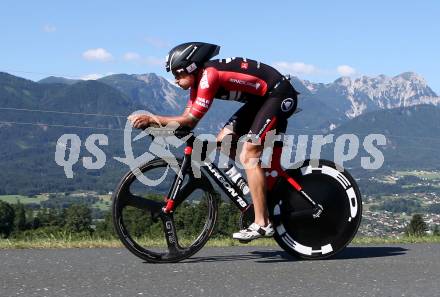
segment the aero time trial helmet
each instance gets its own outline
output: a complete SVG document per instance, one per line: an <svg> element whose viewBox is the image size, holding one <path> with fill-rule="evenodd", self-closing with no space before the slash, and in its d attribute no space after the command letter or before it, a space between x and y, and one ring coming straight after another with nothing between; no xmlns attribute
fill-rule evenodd
<svg viewBox="0 0 440 297"><path fill-rule="evenodd" d="M167 72L171 71L176 74L183 72L190 74L206 62L219 53L220 46L212 44L200 42L191 42L187 43L181 44L171 49L169 53L166 57L166 68Z"/></svg>

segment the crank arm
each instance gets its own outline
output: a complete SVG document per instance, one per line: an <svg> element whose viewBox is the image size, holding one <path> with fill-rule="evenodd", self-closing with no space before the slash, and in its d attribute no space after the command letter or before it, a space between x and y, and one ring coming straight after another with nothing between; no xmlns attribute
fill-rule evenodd
<svg viewBox="0 0 440 297"><path fill-rule="evenodd" d="M319 218L323 211L324 210L322 206L314 201L305 191L301 190L300 193L313 207L312 212L313 212L312 216L314 217L312 218Z"/></svg>
<svg viewBox="0 0 440 297"><path fill-rule="evenodd" d="M318 204L318 205L313 208L308 209L299 211L292 211L289 215L290 219L295 219L300 218L311 217L315 219L320 217L323 211L323 210L322 206Z"/></svg>

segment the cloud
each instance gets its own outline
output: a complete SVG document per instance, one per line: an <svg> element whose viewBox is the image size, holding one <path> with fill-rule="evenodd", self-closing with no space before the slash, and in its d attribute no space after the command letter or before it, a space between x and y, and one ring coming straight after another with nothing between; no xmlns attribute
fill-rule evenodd
<svg viewBox="0 0 440 297"><path fill-rule="evenodd" d="M83 58L90 61L95 60L103 62L107 62L113 60L113 57L111 53L110 53L106 50L102 48L97 48L95 49L90 49L86 51L82 54Z"/></svg>
<svg viewBox="0 0 440 297"><path fill-rule="evenodd" d="M282 61L280 62L276 62L272 65L280 71L290 73L296 75L307 75L316 74L320 73L320 70L315 66L310 64L306 64L302 62L286 62Z"/></svg>
<svg viewBox="0 0 440 297"><path fill-rule="evenodd" d="M105 75L99 74L93 73L95 74L89 74L85 75L80 78L82 80L96 80L103 77Z"/></svg>
<svg viewBox="0 0 440 297"><path fill-rule="evenodd" d="M151 37L146 37L145 40L148 44L156 48L168 48L170 46L168 42L159 38Z"/></svg>
<svg viewBox="0 0 440 297"><path fill-rule="evenodd" d="M342 75L343 76L352 76L356 74L358 72L355 69L347 65L342 65L338 66L336 70L337 70L338 74Z"/></svg>
<svg viewBox="0 0 440 297"><path fill-rule="evenodd" d="M312 64L308 64L301 62L293 62L279 61L281 62L276 62L271 65L276 68L283 73L287 73L300 76L301 75L310 75L329 76L333 76L337 74L341 76L353 76L358 74L356 69L348 65L339 65L338 67L331 69L326 69L316 66Z"/></svg>
<svg viewBox="0 0 440 297"><path fill-rule="evenodd" d="M134 52L128 52L124 54L123 59L126 61L136 61L140 60L141 56L138 53Z"/></svg>
<svg viewBox="0 0 440 297"><path fill-rule="evenodd" d="M94 73L85 75L79 78L82 80L96 80L101 78L107 76L114 74L113 72L107 72L109 73L102 74Z"/></svg>
<svg viewBox="0 0 440 297"><path fill-rule="evenodd" d="M45 24L43 27L43 31L47 33L52 33L56 31L58 29L53 25L49 24Z"/></svg>

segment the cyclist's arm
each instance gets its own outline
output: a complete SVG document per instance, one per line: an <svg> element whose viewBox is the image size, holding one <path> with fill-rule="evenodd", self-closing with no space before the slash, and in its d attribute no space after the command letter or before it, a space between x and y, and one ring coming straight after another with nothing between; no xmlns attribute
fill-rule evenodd
<svg viewBox="0 0 440 297"><path fill-rule="evenodd" d="M191 129L195 127L198 121L194 119L188 114L183 114L179 116L161 116L155 115L151 116L150 123L151 126L159 125L161 126L165 126L171 123L177 122L180 126L187 127L191 128Z"/></svg>
<svg viewBox="0 0 440 297"><path fill-rule="evenodd" d="M160 124L161 126L165 126L170 123L173 122L178 122L180 126L188 127L192 129L193 128L195 127L198 122L198 119L191 114L191 108L193 104L193 98L195 95L195 91L191 90L191 93L190 98L185 109L181 115L179 116L161 116L157 115L151 116L150 123L150 125L156 125Z"/></svg>
<svg viewBox="0 0 440 297"><path fill-rule="evenodd" d="M188 116L193 119L196 123L204 116L210 107L214 99L214 97L220 85L219 80L219 75L216 69L211 67L207 67L209 68L204 69L201 79L196 90L191 90L191 95L187 107L190 110L184 112L188 112Z"/></svg>
<svg viewBox="0 0 440 297"><path fill-rule="evenodd" d="M201 80L198 84L197 89L191 89L190 98L184 111L181 116L152 116L150 120L150 125L160 124L161 126L165 126L172 122L178 122L180 126L194 128L200 119L205 115L212 103L219 86L219 76L217 70L211 67L204 70Z"/></svg>

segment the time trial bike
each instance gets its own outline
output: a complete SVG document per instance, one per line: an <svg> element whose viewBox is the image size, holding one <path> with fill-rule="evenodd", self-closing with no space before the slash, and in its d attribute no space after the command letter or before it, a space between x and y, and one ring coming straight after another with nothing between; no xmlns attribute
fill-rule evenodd
<svg viewBox="0 0 440 297"><path fill-rule="evenodd" d="M248 201L248 190L246 182L241 175L238 183L236 169L221 170L213 163L206 161L199 164L200 176L197 177L192 169L192 151L196 137L189 131L176 130L169 132L180 138L187 137L183 158L171 160L164 158L156 158L130 171L122 178L113 195L112 213L115 230L121 241L130 252L148 262L157 263L177 262L192 256L204 246L213 232L218 215L219 196L213 185L226 195L241 212L239 225L243 228L247 223L253 221L253 207ZM278 245L291 255L305 259L321 259L334 256L349 244L357 232L362 217L362 203L359 188L351 175L333 162L326 160L306 160L289 169L283 169L280 163L283 142L275 140L270 165L265 169L267 186L267 201L270 219L275 230L274 238ZM147 185L139 181L140 174L154 182Z"/></svg>

